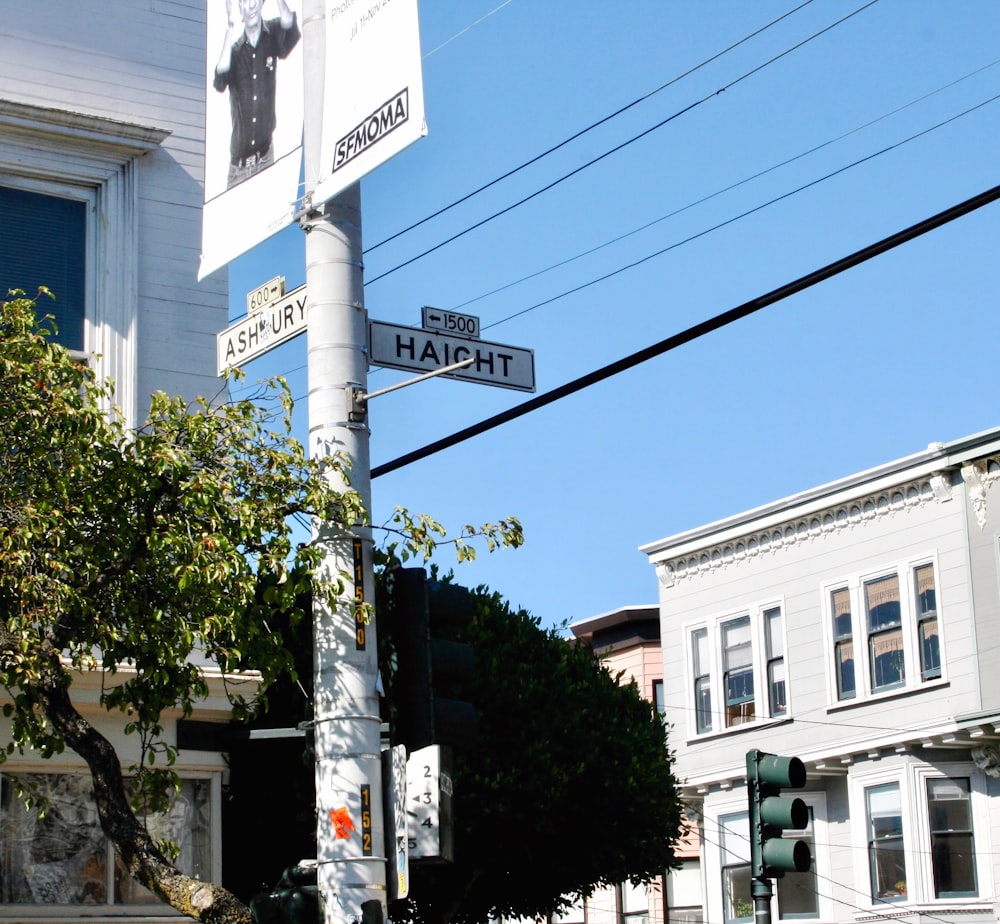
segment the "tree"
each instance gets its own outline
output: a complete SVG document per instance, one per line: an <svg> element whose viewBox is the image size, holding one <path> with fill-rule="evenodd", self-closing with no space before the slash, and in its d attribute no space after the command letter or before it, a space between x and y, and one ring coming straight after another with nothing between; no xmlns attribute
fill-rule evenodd
<svg viewBox="0 0 1000 924"><path fill-rule="evenodd" d="M290 396L282 381L272 383L270 403L209 404L154 394L148 421L133 433L108 406L113 391L51 340L50 331L36 321L33 301L13 297L0 308L0 445L6 458L0 472L0 679L9 697L2 710L10 721L10 738L2 757L27 748L46 758L70 747L90 768L101 825L130 874L175 908L200 921L249 921L249 909L220 887L183 876L170 863L164 845L155 843L135 810L160 811L169 799L174 750L162 740L162 715L172 709L187 717L208 689L194 654L207 655L226 673L252 666L264 687L292 665L291 655L272 625L298 618L295 596L310 585L318 550L293 542L293 517L318 515L347 527L362 515L357 495L330 487L329 468L339 461L311 462L290 432ZM104 671L100 704L122 715L126 731L137 736L137 758L127 780L116 751L72 702L73 677L92 669ZM253 709L256 696L234 691L231 697L238 715Z"/></svg>
<svg viewBox="0 0 1000 924"><path fill-rule="evenodd" d="M0 307L0 447L5 463L0 469L0 683L7 692L8 741L0 747L0 760L27 749L46 759L68 748L80 755L90 769L100 824L129 875L176 909L199 921L248 924L249 907L223 887L184 876L170 862L171 845L154 841L143 818L166 808L178 779L170 768L177 750L163 739L163 716L169 712L187 717L209 690L202 665L207 657L227 675L251 669L259 681L228 690L236 718L250 717L265 701L265 692L279 677L294 683L305 601L321 593L333 603L344 596L344 576L320 579L321 549L295 541L294 522L314 517L348 530L366 517L358 494L340 487L349 481L342 458L309 459L291 432L291 395L281 378L266 382L256 400L224 403L154 395L147 423L131 432L112 407L113 383L96 381L92 372L53 341L51 328L36 318L34 301L13 293ZM135 761L124 769L113 746L73 703L73 680L90 671L101 671L100 706L121 716L125 731L136 738ZM399 511L396 516L401 554L429 553L444 537L439 523ZM520 525L513 518L475 530L468 526L454 542L460 558L475 556L470 542L483 535L489 546L522 544Z"/></svg>
<svg viewBox="0 0 1000 924"><path fill-rule="evenodd" d="M576 895L588 896L597 886L653 879L673 864L672 846L681 832L681 808L663 722L633 684L625 684L596 661L590 651L544 629L524 610L515 611L497 594L482 588L475 592L478 613L464 640L472 644L476 657L475 703L479 717L478 743L466 753L456 752L453 806L455 825L455 864L413 867L411 899L390 909L392 919L480 924L496 916L527 917L554 913Z"/></svg>

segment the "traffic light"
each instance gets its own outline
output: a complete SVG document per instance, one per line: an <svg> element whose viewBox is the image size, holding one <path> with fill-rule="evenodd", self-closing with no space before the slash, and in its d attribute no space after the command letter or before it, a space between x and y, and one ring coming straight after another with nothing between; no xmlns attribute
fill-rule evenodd
<svg viewBox="0 0 1000 924"><path fill-rule="evenodd" d="M787 871L805 872L810 868L811 854L808 844L801 840L783 839L781 835L784 829L801 830L808 826L809 818L808 807L802 799L781 796L782 788L802 789L806 782L806 771L803 763L798 757L783 757L751 749L746 756L751 848L752 879L779 878Z"/></svg>
<svg viewBox="0 0 1000 924"><path fill-rule="evenodd" d="M395 721L392 733L393 742L405 744L410 752L432 744L466 747L475 735L477 720L474 706L464 698L474 672L474 658L471 646L454 640L455 631L470 622L473 614L472 598L468 588L446 582L429 581L423 568L400 568L391 572L393 581L389 619L389 633L396 655L395 679L392 688Z"/></svg>
<svg viewBox="0 0 1000 924"><path fill-rule="evenodd" d="M303 865L296 865L285 870L277 886L269 893L257 896L251 901L251 915L256 924L315 924L323 919L323 905L317 886L317 870L314 864L303 861Z"/></svg>

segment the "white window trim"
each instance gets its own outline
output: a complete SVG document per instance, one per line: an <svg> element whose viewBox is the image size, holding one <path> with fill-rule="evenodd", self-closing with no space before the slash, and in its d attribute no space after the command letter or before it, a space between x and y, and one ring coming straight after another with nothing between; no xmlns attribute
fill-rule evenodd
<svg viewBox="0 0 1000 924"><path fill-rule="evenodd" d="M140 157L160 144L169 134L164 130L82 114L44 108L0 99L0 184L88 201L86 314L84 340L87 359L99 379L113 378L116 388L114 401L128 426L136 425L138 285L138 206L137 183Z"/></svg>
<svg viewBox="0 0 1000 924"><path fill-rule="evenodd" d="M141 920L150 924L161 921L188 920L166 903L158 904L145 904L107 903L102 905L22 904L0 904L0 922L34 921L47 922L54 920L80 919L84 910L88 917ZM181 779L206 780L210 786L210 820L211 882L222 882L222 785L223 771L213 769L177 768L176 772ZM91 778L90 770L85 767L63 762L30 760L22 763L9 761L4 765L3 772L8 775L25 774L70 774Z"/></svg>
<svg viewBox="0 0 1000 924"><path fill-rule="evenodd" d="M866 773L852 774L849 781L849 805L854 846L855 905L875 912L898 914L915 906L939 909L944 907L983 908L991 909L994 890L991 856L989 797L984 774L970 762L943 763L931 766L912 758L892 767ZM979 896L972 898L935 898L926 789L927 778L961 777L969 779L973 829L977 860L977 880ZM903 817L903 841L906 861L907 897L898 903L872 899L868 844L868 823L865 793L868 788L890 783L899 784Z"/></svg>
<svg viewBox="0 0 1000 924"><path fill-rule="evenodd" d="M829 711L836 710L945 685L948 681L943 609L941 595L940 569L936 552L888 564L879 568L856 573L821 584L825 657ZM902 637L903 635L905 681L903 685L882 690L873 690L871 682L868 631L864 599L864 583L893 574L899 575ZM938 641L942 674L937 678L922 680L921 672L916 607L913 585L915 570L930 563L934 569ZM852 640L854 651L855 694L853 698L838 699L831 597L833 591L847 587L851 596Z"/></svg>
<svg viewBox="0 0 1000 924"><path fill-rule="evenodd" d="M702 740L787 721L793 717L793 699L790 680L790 666L788 658L788 620L784 597L763 600L713 618L684 624L686 707L690 717L688 740ZM722 627L727 623L749 616L750 620L752 648L755 716L752 721L729 727L725 725L725 707L723 685ZM782 643L784 654L786 711L771 717L769 692L767 686L766 636L764 622L764 612L778 607L781 612ZM696 713L693 633L700 629L707 629L707 644L710 660L709 671L712 706L712 730L703 732L698 732Z"/></svg>
<svg viewBox="0 0 1000 924"><path fill-rule="evenodd" d="M706 800L703 810L705 832L703 839L703 890L706 921L724 921L724 912L722 886L722 834L720 819L725 816L750 813L745 790L741 790L742 798L729 797L718 802ZM813 837L818 899L817 917L780 919L777 901L777 889L775 886L771 904L772 920L794 922L832 921L836 919L834 903L831 893L833 888L830 859L826 792L796 791L794 795L806 802L813 812ZM785 836L792 839L795 832L788 831Z"/></svg>

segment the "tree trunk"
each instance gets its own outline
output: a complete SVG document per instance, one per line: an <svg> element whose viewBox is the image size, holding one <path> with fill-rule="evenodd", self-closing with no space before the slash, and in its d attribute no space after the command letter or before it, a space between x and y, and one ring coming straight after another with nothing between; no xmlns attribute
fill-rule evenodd
<svg viewBox="0 0 1000 924"><path fill-rule="evenodd" d="M250 909L224 888L183 875L165 858L130 806L120 762L112 745L77 711L69 696L70 676L61 664L57 653L52 652L39 683L39 694L46 716L69 747L85 760L91 772L95 799L102 828L129 872L135 879L178 911L206 924L252 924Z"/></svg>

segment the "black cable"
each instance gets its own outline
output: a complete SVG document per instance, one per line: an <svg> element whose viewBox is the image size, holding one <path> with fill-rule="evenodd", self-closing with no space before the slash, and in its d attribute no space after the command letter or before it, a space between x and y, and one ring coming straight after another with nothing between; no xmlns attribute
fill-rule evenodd
<svg viewBox="0 0 1000 924"><path fill-rule="evenodd" d="M997 200L1000 196L1000 184L990 189L906 228L765 294L688 328L661 341L489 418L372 469L371 478L377 478L497 427L699 338L826 280Z"/></svg>
<svg viewBox="0 0 1000 924"><path fill-rule="evenodd" d="M807 0L796 7L698 64L597 121L578 131L567 138L465 195L364 250L363 253L367 254L450 210L557 151L563 147L655 95L743 44L809 4L814 0Z"/></svg>
<svg viewBox="0 0 1000 924"><path fill-rule="evenodd" d="M819 151L891 117L1000 63L1000 58L886 113L781 161L677 208L659 217L583 251L496 287L479 295L467 299L460 303L449 306L448 310L459 311L470 305L560 268L622 241L682 213L747 184L792 163ZM508 317L483 326L483 330L505 323ZM938 123L938 127L947 123Z"/></svg>
<svg viewBox="0 0 1000 924"><path fill-rule="evenodd" d="M1000 99L1000 93L961 112L877 151L871 153L804 184L682 239L595 278L586 281L481 327L485 330L502 324L633 269L682 246L723 228L800 193L922 137Z"/></svg>
<svg viewBox="0 0 1000 924"><path fill-rule="evenodd" d="M720 88L691 103L636 135L595 157L523 198L452 235L429 248L385 271L366 282L366 287L425 257L475 230L523 205L605 159L721 94L834 28L878 2L878 0L869 1L845 16L749 70Z"/></svg>

